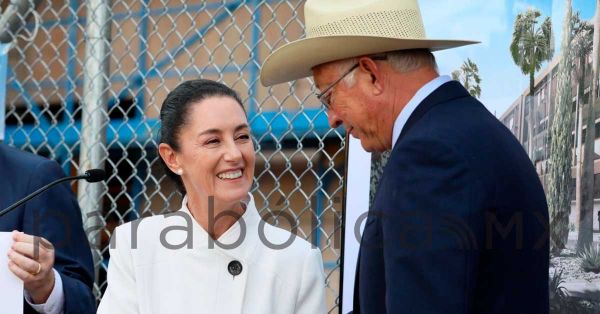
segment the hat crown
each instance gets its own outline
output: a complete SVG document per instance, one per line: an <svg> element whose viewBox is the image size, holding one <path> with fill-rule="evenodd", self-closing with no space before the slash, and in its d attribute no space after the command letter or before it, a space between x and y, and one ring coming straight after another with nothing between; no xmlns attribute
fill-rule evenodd
<svg viewBox="0 0 600 314"><path fill-rule="evenodd" d="M261 70L260 79L264 86L268 86L304 77L311 76L313 67L332 61L385 52L412 49L427 49L435 51L477 43L473 41L435 39L427 38L417 0L307 0L304 5L306 37L286 44L269 55L264 62Z"/></svg>
<svg viewBox="0 0 600 314"><path fill-rule="evenodd" d="M330 36L374 36L410 39L425 39L426 35L418 3L414 0L308 0L305 5L306 38Z"/></svg>

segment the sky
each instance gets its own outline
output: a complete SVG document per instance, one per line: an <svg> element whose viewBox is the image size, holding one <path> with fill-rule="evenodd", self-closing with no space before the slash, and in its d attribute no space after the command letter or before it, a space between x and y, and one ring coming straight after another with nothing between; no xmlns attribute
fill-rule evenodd
<svg viewBox="0 0 600 314"><path fill-rule="evenodd" d="M508 108L528 87L528 76L524 75L514 63L510 54L509 48L512 37L513 26L516 15L530 7L536 7L542 14L539 20L546 17L551 17L555 43L555 56L558 56L565 10L566 0L454 0L450 1L430 0L419 0L427 36L434 39L456 39L481 41L479 44L441 51L435 53L441 73L448 74L459 68L463 61L469 58L477 64L482 80L481 87L482 91L480 99L493 114L500 117ZM591 20L595 12L595 0L572 0L573 11L580 11L580 16L586 20ZM542 72L547 67L543 65Z"/></svg>

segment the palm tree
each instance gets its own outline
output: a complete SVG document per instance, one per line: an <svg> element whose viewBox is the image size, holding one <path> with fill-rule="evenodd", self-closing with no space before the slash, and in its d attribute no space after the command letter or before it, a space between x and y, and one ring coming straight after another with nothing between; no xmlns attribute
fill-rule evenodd
<svg viewBox="0 0 600 314"><path fill-rule="evenodd" d="M592 80L590 86L592 86L592 90L590 98L588 102L588 114L586 124L586 131L582 181L581 188L582 199L579 220L579 228L577 246L577 251L580 252L585 248L589 247L593 240L593 212L594 208L593 203L594 197L594 163L595 155L594 148L595 142L595 113L598 72L598 38L600 31L600 0L597 0L594 26L587 22L579 20L579 14L574 16L575 35L573 44L574 54L579 62L580 69L578 87L579 103L583 105L584 86L584 80L586 76L587 56L592 52L594 60L592 71Z"/></svg>
<svg viewBox="0 0 600 314"><path fill-rule="evenodd" d="M592 86L592 97L591 95L592 102L596 105L600 98L598 94L599 83L600 77L599 69L600 57L600 0L596 0L596 9L594 21L593 49L592 56L593 63L592 64L593 68L592 71L593 75Z"/></svg>
<svg viewBox="0 0 600 314"><path fill-rule="evenodd" d="M573 139L571 135L573 124L573 116L571 108L572 101L571 76L573 65L570 58L571 26L571 19L572 13L571 0L567 1L561 44L561 54L558 72L557 94L555 106L556 110L553 120L551 131L550 157L548 163L548 204L550 215L550 243L551 251L555 254L560 253L565 246L568 234L571 193L571 169L572 161L571 150L573 146Z"/></svg>
<svg viewBox="0 0 600 314"><path fill-rule="evenodd" d="M481 96L481 85L480 87L481 80L478 69L478 66L471 60L468 57L467 60L463 62L459 70L452 71L452 79L459 81L472 96L478 98Z"/></svg>
<svg viewBox="0 0 600 314"><path fill-rule="evenodd" d="M599 99L598 92L598 86L600 78L599 68L600 58L600 0L596 0L596 9L594 21L593 49L593 54L592 58L593 62L592 64L593 68L592 92L592 103L596 104Z"/></svg>
<svg viewBox="0 0 600 314"><path fill-rule="evenodd" d="M529 108L528 123L528 154L532 157L533 141L533 115L534 77L535 73L540 70L543 62L552 59L553 53L553 42L551 20L547 16L539 26L538 23L538 18L542 15L538 10L530 8L523 12L518 14L515 21L513 35L510 50L513 60L525 75L529 75L529 97L527 97L527 105Z"/></svg>
<svg viewBox="0 0 600 314"><path fill-rule="evenodd" d="M592 91L590 103L592 103L594 108L598 107L600 104L599 87L600 89L600 71L599 67L600 61L600 0L596 0L596 9L594 23L593 47L592 58L592 78ZM598 221L600 226L600 215L599 215Z"/></svg>
<svg viewBox="0 0 600 314"><path fill-rule="evenodd" d="M585 141L585 153L583 161L583 174L581 188L582 201L579 216L579 233L577 239L577 251L579 252L590 245L593 241L594 223L594 155L595 119L596 115L595 108L598 104L598 61L600 54L598 45L600 41L600 0L596 0L596 14L593 27L588 23L576 39L574 45L579 51L578 55L580 64L580 74L579 87L580 103L582 103L583 88L584 86L582 77L585 77L585 57L592 51L592 80L590 84L592 90L590 96L588 103L587 131Z"/></svg>
<svg viewBox="0 0 600 314"><path fill-rule="evenodd" d="M460 80L461 72L460 70L455 70L451 72L451 76L452 80L460 81L458 80Z"/></svg>

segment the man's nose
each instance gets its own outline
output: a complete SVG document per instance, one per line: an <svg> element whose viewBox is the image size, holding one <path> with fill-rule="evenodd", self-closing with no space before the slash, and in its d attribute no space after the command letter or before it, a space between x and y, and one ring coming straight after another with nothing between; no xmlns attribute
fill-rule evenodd
<svg viewBox="0 0 600 314"><path fill-rule="evenodd" d="M330 110L327 112L328 118L328 122L330 127L332 128L336 128L340 126L343 122L339 116L332 110Z"/></svg>

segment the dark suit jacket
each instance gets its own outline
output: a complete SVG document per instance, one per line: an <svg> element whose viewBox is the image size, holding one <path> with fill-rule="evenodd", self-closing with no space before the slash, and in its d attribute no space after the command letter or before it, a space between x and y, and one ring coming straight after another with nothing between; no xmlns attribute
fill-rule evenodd
<svg viewBox="0 0 600 314"><path fill-rule="evenodd" d="M548 268L549 264L548 211L543 188L529 158L511 132L492 115L455 80L441 86L425 99L410 116L393 150L386 166L364 229L361 245L355 292L354 312L367 313L512 313L548 313Z"/></svg>
<svg viewBox="0 0 600 314"><path fill-rule="evenodd" d="M54 267L61 275L65 300L64 313L96 313L95 299L92 293L93 279L93 264L90 248L82 226L82 217L77 203L71 190L69 183L59 185L36 197L0 218L0 231L8 231L17 230L30 234L43 237L55 245L55 263ZM64 172L56 162L0 144L0 210L5 208L46 184L64 176ZM25 302L25 313L37 313ZM9 267L6 265L0 265L0 267Z"/></svg>

